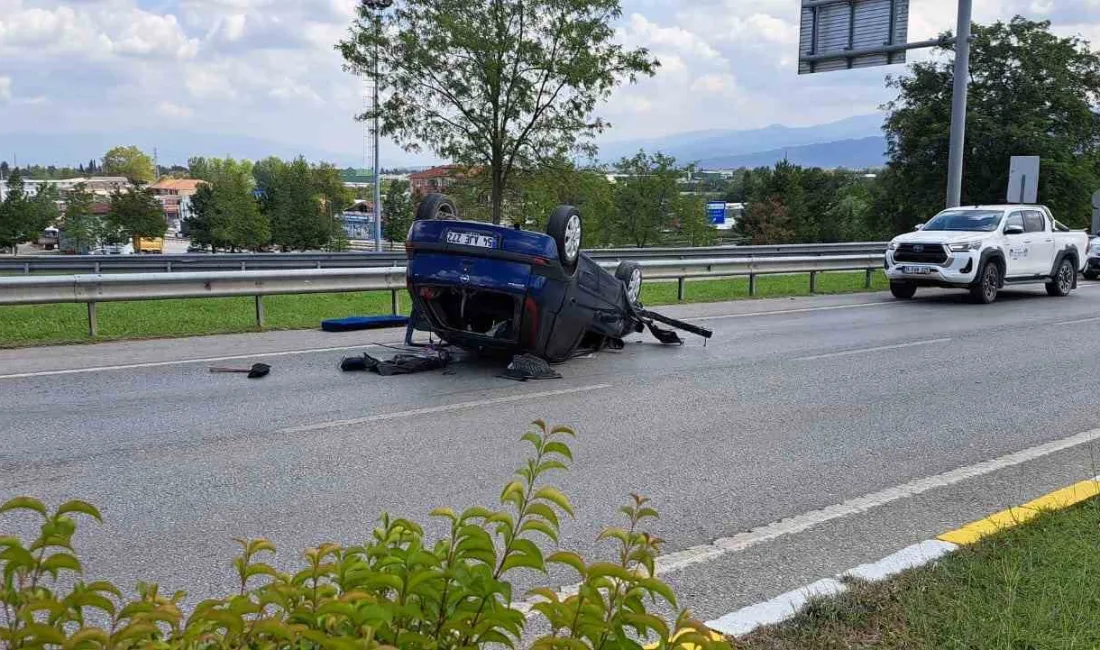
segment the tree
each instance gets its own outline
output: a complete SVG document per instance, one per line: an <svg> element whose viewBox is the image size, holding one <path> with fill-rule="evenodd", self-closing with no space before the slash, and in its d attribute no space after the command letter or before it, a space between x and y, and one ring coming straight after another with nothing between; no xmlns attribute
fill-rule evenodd
<svg viewBox="0 0 1100 650"><path fill-rule="evenodd" d="M348 250L348 237L338 216L354 202L354 192L344 186L339 169L328 163L322 163L312 167L312 183L318 202L319 216L326 223L327 235L325 245L329 250Z"/></svg>
<svg viewBox="0 0 1100 650"><path fill-rule="evenodd" d="M208 201L203 206L204 214L209 220L211 242L235 250L242 249L255 250L267 244L271 237L270 223L266 215L262 214L252 192L251 175L229 177L213 185Z"/></svg>
<svg viewBox="0 0 1100 650"><path fill-rule="evenodd" d="M621 159L615 166L616 172L620 175L616 182L615 196L618 213L618 230L626 241L639 248L656 243L661 238L663 230L670 225L672 213L679 196L678 182L686 170L676 166L675 158L661 153L649 155L642 151L632 157Z"/></svg>
<svg viewBox="0 0 1100 650"><path fill-rule="evenodd" d="M103 172L110 176L123 176L135 184L146 184L152 182L155 177L155 170L153 160L136 146L120 146L110 149L103 157Z"/></svg>
<svg viewBox="0 0 1100 650"><path fill-rule="evenodd" d="M107 224L113 239L121 235L125 238L142 237L163 237L167 229L167 223L164 216L163 207L152 192L145 188L137 188L125 192L120 189L115 189L111 196Z"/></svg>
<svg viewBox="0 0 1100 650"><path fill-rule="evenodd" d="M381 118L381 132L412 152L424 143L440 156L463 164L488 167L491 183L490 204L493 223L500 223L505 188L514 169L531 169L541 160L579 150L595 151L590 141L609 125L592 113L624 79L633 82L640 75L652 75L659 64L645 49L629 50L614 42L614 23L621 14L620 0L405 0L380 17L362 4L349 38L338 45L350 71L372 71L375 51L385 74L377 80L387 99L361 119Z"/></svg>
<svg viewBox="0 0 1100 650"><path fill-rule="evenodd" d="M276 169L265 205L271 224L273 242L285 249L296 250L320 249L327 243L332 232L331 218L326 217L314 183L313 171L303 157Z"/></svg>
<svg viewBox="0 0 1100 650"><path fill-rule="evenodd" d="M1100 185L1100 118L1095 109L1100 97L1100 55L1091 51L1088 42L1076 37L1062 38L1050 33L1050 22L1034 22L1018 16L1009 22L975 27L971 58L971 78L964 166L963 203L1004 203L1011 155L1041 155L1040 201L1049 205L1059 219L1072 226L1085 226L1090 210L1089 197ZM887 235L906 231L942 209L946 187L953 66L950 61L934 60L911 65L909 74L888 83L899 91L896 99L885 106L890 113L885 125L890 157L882 193L875 209L886 221Z"/></svg>
<svg viewBox="0 0 1100 650"><path fill-rule="evenodd" d="M681 194L673 201L673 216L678 226L681 237L685 239L690 246L705 246L713 243L716 236L715 229L710 225L706 212L706 202L701 196L694 194Z"/></svg>
<svg viewBox="0 0 1100 650"><path fill-rule="evenodd" d="M408 181L394 181L388 185L383 201L382 216L383 237L392 243L405 241L409 229L412 223L414 208Z"/></svg>
<svg viewBox="0 0 1100 650"><path fill-rule="evenodd" d="M803 187L804 169L782 160L772 168L761 168L754 171L750 183L746 188L748 200L745 212L737 225L737 232L755 244L782 244L800 241L807 242L818 241L814 222L808 218L809 212L806 201L806 192Z"/></svg>
<svg viewBox="0 0 1100 650"><path fill-rule="evenodd" d="M193 244L204 247L209 245L212 249L216 249L213 231L213 187L208 183L203 183L197 186L196 191L191 197L191 215L184 220L184 227L188 236Z"/></svg>
<svg viewBox="0 0 1100 650"><path fill-rule="evenodd" d="M36 239L45 228L55 222L59 213L57 206L58 194L56 187L44 184L34 196L27 195L21 171L14 168L7 180L7 195L0 205L0 248L11 248L15 253L18 245Z"/></svg>
<svg viewBox="0 0 1100 650"><path fill-rule="evenodd" d="M77 252L82 252L93 248L98 244L101 234L101 227L100 220L93 212L94 196L87 188L86 184L79 182L68 194L66 200L63 227L65 239L69 241Z"/></svg>

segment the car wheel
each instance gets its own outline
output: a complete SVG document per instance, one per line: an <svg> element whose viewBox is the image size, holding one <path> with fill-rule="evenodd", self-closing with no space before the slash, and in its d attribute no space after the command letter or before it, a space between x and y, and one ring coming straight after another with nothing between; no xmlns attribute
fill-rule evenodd
<svg viewBox="0 0 1100 650"><path fill-rule="evenodd" d="M436 193L426 195L418 207L415 217L415 221L434 220L432 219L458 220L458 212L456 207L452 200L444 194Z"/></svg>
<svg viewBox="0 0 1100 650"><path fill-rule="evenodd" d="M1045 285L1047 293L1052 296L1059 297L1064 297L1069 295L1073 288L1076 272L1072 260L1067 258L1062 260L1055 275L1050 282Z"/></svg>
<svg viewBox="0 0 1100 650"><path fill-rule="evenodd" d="M1000 268L995 262L989 261L982 268L975 283L970 287L970 294L973 300L980 304L989 304L995 301L1000 287Z"/></svg>
<svg viewBox="0 0 1100 650"><path fill-rule="evenodd" d="M623 283L629 304L635 306L640 304L640 295L643 279L641 266L637 263L632 261L621 261L618 266L615 273L615 277Z"/></svg>
<svg viewBox="0 0 1100 650"><path fill-rule="evenodd" d="M909 282L890 282L890 291L895 298L901 300L908 300L913 298L918 287L913 283Z"/></svg>
<svg viewBox="0 0 1100 650"><path fill-rule="evenodd" d="M559 205L551 214L547 227L547 232L555 241L561 263L570 272L575 269L583 241L582 220L579 212L575 207L566 205Z"/></svg>

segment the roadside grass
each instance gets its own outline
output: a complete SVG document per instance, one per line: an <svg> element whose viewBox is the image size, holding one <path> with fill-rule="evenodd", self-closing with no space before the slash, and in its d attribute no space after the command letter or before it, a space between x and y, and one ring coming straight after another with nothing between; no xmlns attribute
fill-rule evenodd
<svg viewBox="0 0 1100 650"><path fill-rule="evenodd" d="M900 650L1067 650L1100 648L1100 499L1093 499L1068 509L1045 514L1025 524L986 539L934 563L880 583L858 583L842 596L814 601L792 621L755 632L733 643L738 650L817 650L861 649Z"/></svg>
<svg viewBox="0 0 1100 650"><path fill-rule="evenodd" d="M11 306L0 307L0 348L127 339L162 338L257 331L253 297L97 303L99 336L94 339L87 334L87 307L82 304ZM352 315L389 314L391 309L391 298L388 292L267 296L263 298L267 330L318 328L321 320ZM748 299L748 278L690 281L685 285L685 304ZM804 295L809 293L808 274L783 276L762 276L757 279L758 298ZM863 273L836 272L818 274L817 293L828 294L865 291ZM672 282L644 284L642 300L648 305L677 304L677 284ZM872 292L888 287L883 272L873 274ZM408 297L399 292L400 311L408 312Z"/></svg>

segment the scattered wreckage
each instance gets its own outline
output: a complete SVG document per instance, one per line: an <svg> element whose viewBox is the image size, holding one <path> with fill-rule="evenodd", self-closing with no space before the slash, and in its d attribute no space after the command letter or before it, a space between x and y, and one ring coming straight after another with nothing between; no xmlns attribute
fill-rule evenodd
<svg viewBox="0 0 1100 650"><path fill-rule="evenodd" d="M484 223L460 220L455 204L443 194L430 194L421 202L407 238L407 286L413 302L412 320L405 342L409 345L413 329L431 332L446 344L480 352L523 356L524 365L534 356L554 364L600 349L622 349L624 337L648 329L662 344L683 344L677 332L659 327L659 323L709 339L713 333L708 329L651 312L641 305L642 267L634 261L621 261L613 274L582 252L583 220L575 206L558 206L550 215L545 234Z"/></svg>

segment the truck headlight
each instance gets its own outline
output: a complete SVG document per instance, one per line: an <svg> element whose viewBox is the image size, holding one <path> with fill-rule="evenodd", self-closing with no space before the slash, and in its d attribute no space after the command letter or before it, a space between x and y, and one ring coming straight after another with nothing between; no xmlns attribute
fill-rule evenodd
<svg viewBox="0 0 1100 650"><path fill-rule="evenodd" d="M1091 256L1100 256L1100 241L1092 244L1088 247L1087 254Z"/></svg>
<svg viewBox="0 0 1100 650"><path fill-rule="evenodd" d="M888 250L896 250L896 249L898 245L896 242L891 241L888 245Z"/></svg>
<svg viewBox="0 0 1100 650"><path fill-rule="evenodd" d="M949 245L950 252L965 252L973 250L978 250L981 246L981 241L973 241L969 242L953 243Z"/></svg>

